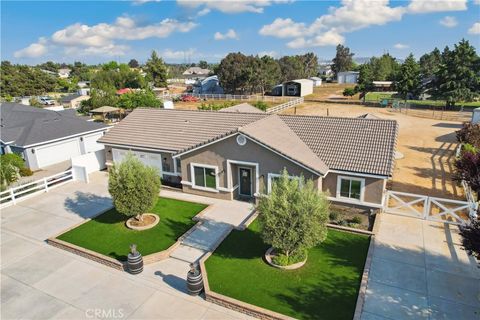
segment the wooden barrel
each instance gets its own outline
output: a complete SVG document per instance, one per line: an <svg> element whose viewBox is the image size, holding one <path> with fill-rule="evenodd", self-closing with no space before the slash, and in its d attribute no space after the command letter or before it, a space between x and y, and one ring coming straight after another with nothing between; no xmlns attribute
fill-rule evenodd
<svg viewBox="0 0 480 320"><path fill-rule="evenodd" d="M203 289L203 279L201 274L199 270L195 268L194 270L193 268L188 272L187 277L187 285L188 293L191 295L199 295Z"/></svg>
<svg viewBox="0 0 480 320"><path fill-rule="evenodd" d="M129 253L128 255L128 259L127 263L129 272L132 274L138 274L142 272L143 270L143 260L142 255L138 252L133 253L135 254Z"/></svg>

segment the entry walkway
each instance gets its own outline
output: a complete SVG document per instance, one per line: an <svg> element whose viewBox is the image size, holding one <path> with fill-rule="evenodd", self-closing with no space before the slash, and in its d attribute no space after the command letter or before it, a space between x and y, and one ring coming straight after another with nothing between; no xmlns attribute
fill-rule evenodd
<svg viewBox="0 0 480 320"><path fill-rule="evenodd" d="M374 241L372 262L362 316L363 320L378 319L460 319L464 320L480 318L480 270L475 260L467 255L460 245L460 238L457 226L389 214L382 214L378 216L379 229Z"/></svg>

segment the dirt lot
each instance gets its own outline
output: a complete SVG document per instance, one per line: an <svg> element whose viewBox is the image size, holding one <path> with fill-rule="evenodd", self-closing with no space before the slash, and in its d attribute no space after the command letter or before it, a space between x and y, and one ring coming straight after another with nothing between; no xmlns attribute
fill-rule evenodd
<svg viewBox="0 0 480 320"><path fill-rule="evenodd" d="M399 124L399 134L397 150L403 154L405 158L397 160L391 184L391 190L421 194L432 196L457 199L463 200L462 188L451 180L456 145L455 132L461 127L461 123L449 121L420 118L403 114L395 113L386 109L367 107L356 105L327 104L323 103L306 103L296 109L296 114L309 115L331 116L354 117L367 113L373 114L381 118L397 120ZM294 114L295 108L283 112L289 114Z"/></svg>

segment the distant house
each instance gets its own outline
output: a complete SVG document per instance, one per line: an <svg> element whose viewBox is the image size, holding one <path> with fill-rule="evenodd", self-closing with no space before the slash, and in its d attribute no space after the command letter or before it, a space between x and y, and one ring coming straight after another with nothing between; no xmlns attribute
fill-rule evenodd
<svg viewBox="0 0 480 320"><path fill-rule="evenodd" d="M220 85L219 81L218 76L214 75L198 81L194 84L193 89L193 93L198 94L222 94L224 93L223 89Z"/></svg>
<svg viewBox="0 0 480 320"><path fill-rule="evenodd" d="M104 147L96 142L103 135L109 127L101 123L89 122L75 115L74 110L52 111L14 103L0 103L1 122L0 139L1 153L17 153L21 155L30 169L35 170L61 162L69 160L73 157L100 150Z"/></svg>
<svg viewBox="0 0 480 320"><path fill-rule="evenodd" d="M323 63L319 64L318 69L318 73L323 76L328 77L333 76L332 64L334 63L330 62L327 62L329 63Z"/></svg>
<svg viewBox="0 0 480 320"><path fill-rule="evenodd" d="M211 72L211 70L198 67L191 67L189 68L183 72L183 76L190 78L206 78Z"/></svg>
<svg viewBox="0 0 480 320"><path fill-rule="evenodd" d="M72 69L66 68L62 68L58 70L58 76L61 78L69 78L71 70Z"/></svg>
<svg viewBox="0 0 480 320"><path fill-rule="evenodd" d="M360 73L355 71L347 71L343 72L339 72L337 75L337 82L340 84L355 84L358 82L358 78Z"/></svg>
<svg viewBox="0 0 480 320"><path fill-rule="evenodd" d="M76 93L78 94L72 94L65 96L63 96L60 100L60 102L64 107L76 109L80 107L82 101L90 99L90 95L83 95Z"/></svg>
<svg viewBox="0 0 480 320"><path fill-rule="evenodd" d="M374 81L372 82L374 89L374 91L377 92L390 92L394 90L392 81Z"/></svg>
<svg viewBox="0 0 480 320"><path fill-rule="evenodd" d="M302 97L313 93L313 89L314 83L312 80L308 79L298 79L294 80L288 81L283 84L283 95L286 96L297 96Z"/></svg>
<svg viewBox="0 0 480 320"><path fill-rule="evenodd" d="M168 181L181 187L183 192L226 200L239 199L255 200L271 192L273 183L285 168L293 179L302 176L313 181L316 188L326 193L332 202L364 208L383 208L387 181L391 177L394 167L394 158L398 129L397 121L391 120L285 115L263 113L237 112L234 108L224 111L202 111L135 108L135 110L98 141L105 145L107 165L120 162L130 152L141 161L156 168L164 181Z"/></svg>
<svg viewBox="0 0 480 320"><path fill-rule="evenodd" d="M315 87L317 87L322 85L322 79L318 77L310 77L309 79L313 81L314 88Z"/></svg>
<svg viewBox="0 0 480 320"><path fill-rule="evenodd" d="M92 82L88 81L79 81L77 84L79 88L85 88L90 87L90 83Z"/></svg>

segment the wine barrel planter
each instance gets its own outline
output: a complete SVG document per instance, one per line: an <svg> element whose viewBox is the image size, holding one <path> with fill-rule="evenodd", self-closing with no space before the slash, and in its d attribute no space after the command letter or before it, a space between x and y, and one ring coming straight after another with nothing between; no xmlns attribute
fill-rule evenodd
<svg viewBox="0 0 480 320"><path fill-rule="evenodd" d="M143 270L143 258L141 254L137 251L136 250L136 246L132 245L131 248L132 248L131 253L128 254L128 258L127 263L128 271L132 274L138 274L142 272Z"/></svg>
<svg viewBox="0 0 480 320"><path fill-rule="evenodd" d="M187 277L187 289L189 294L194 296L198 295L202 292L204 287L203 282L203 278L201 273L198 269L197 267L192 264L191 268L188 272Z"/></svg>

